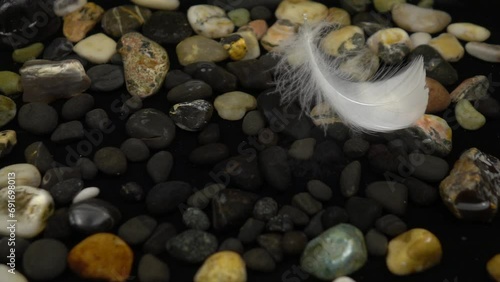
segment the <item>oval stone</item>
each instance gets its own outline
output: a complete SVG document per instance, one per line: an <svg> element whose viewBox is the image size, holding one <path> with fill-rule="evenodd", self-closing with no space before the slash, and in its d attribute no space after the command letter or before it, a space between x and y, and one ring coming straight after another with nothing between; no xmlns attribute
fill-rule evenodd
<svg viewBox="0 0 500 282"><path fill-rule="evenodd" d="M148 147L152 149L162 149L170 145L175 136L176 128L174 124L170 118L162 112L158 110L150 108L140 110L132 115L126 123L126 131L129 136L140 139L145 142Z"/></svg>

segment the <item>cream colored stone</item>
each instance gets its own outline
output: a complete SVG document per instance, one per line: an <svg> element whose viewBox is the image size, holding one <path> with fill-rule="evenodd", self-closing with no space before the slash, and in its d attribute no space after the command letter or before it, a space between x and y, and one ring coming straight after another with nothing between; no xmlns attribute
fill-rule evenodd
<svg viewBox="0 0 500 282"><path fill-rule="evenodd" d="M266 33L261 39L261 43L262 47L268 51L272 51L272 50L280 45L280 43L288 39L296 34L298 29L298 25L293 23L288 20L278 20L268 29Z"/></svg>
<svg viewBox="0 0 500 282"><path fill-rule="evenodd" d="M444 33L430 40L428 44L439 52L444 59L450 62L456 62L460 60L464 55L465 51L462 45L454 35L448 33Z"/></svg>
<svg viewBox="0 0 500 282"><path fill-rule="evenodd" d="M439 239L429 231L421 228L416 228L405 232L391 240L388 245L388 251L386 259L387 266L390 272L396 275L408 275L424 271L436 265L441 261L442 255L442 248Z"/></svg>
<svg viewBox="0 0 500 282"><path fill-rule="evenodd" d="M410 39L412 43L412 47L413 49L421 45L427 45L430 41L432 38L432 37L429 33L423 32L417 32L410 35Z"/></svg>
<svg viewBox="0 0 500 282"><path fill-rule="evenodd" d="M103 33L99 33L90 36L82 40L74 46L73 51L83 58L95 64L102 64L107 63L116 52L117 43L112 39Z"/></svg>
<svg viewBox="0 0 500 282"><path fill-rule="evenodd" d="M228 120L234 121L242 119L247 111L255 109L257 105L257 101L254 96L240 91L233 91L221 95L216 98L214 102L214 106L218 113L221 118Z"/></svg>
<svg viewBox="0 0 500 282"><path fill-rule="evenodd" d="M255 59L259 57L260 57L260 47L259 42L254 32L248 30L246 31L241 31L235 32L238 34L242 36L245 41L246 45L246 50L247 50L246 54L242 59L242 60L246 60Z"/></svg>
<svg viewBox="0 0 500 282"><path fill-rule="evenodd" d="M325 20L333 24L337 24L341 26L346 26L351 25L351 19L350 14L345 10L340 8L334 7L332 7L328 9L328 13Z"/></svg>
<svg viewBox="0 0 500 282"><path fill-rule="evenodd" d="M317 126L324 126L338 122L342 122L342 121L334 111L331 106L325 103L321 103L313 107L310 113L310 116L313 123Z"/></svg>
<svg viewBox="0 0 500 282"><path fill-rule="evenodd" d="M447 28L447 32L454 35L458 38L465 41L484 41L489 38L491 34L489 30L481 26L470 23L463 22L461 23L456 23L450 24Z"/></svg>
<svg viewBox="0 0 500 282"><path fill-rule="evenodd" d="M148 8L162 10L174 10L178 8L180 4L179 0L132 0L132 2L140 6L142 6Z"/></svg>
<svg viewBox="0 0 500 282"><path fill-rule="evenodd" d="M17 143L17 135L15 131L13 130L3 130L5 131L0 131L0 158L1 158L10 153L11 151Z"/></svg>
<svg viewBox="0 0 500 282"><path fill-rule="evenodd" d="M212 39L200 35L196 35L187 38L180 42L176 47L176 53L180 64L184 66L193 63L204 61L217 62L222 61L228 58L228 53L223 47L220 43Z"/></svg>
<svg viewBox="0 0 500 282"><path fill-rule="evenodd" d="M476 110L469 100L463 99L456 104L455 109L455 115L458 122L462 128L469 130L477 130L484 126L486 120L484 116Z"/></svg>
<svg viewBox="0 0 500 282"><path fill-rule="evenodd" d="M338 56L342 54L350 51L354 51L359 50L363 48L365 44L365 39L363 30L357 26L350 25L341 28L330 32L324 37L321 43L321 46L324 52L330 55L334 56Z"/></svg>
<svg viewBox="0 0 500 282"><path fill-rule="evenodd" d="M41 182L41 175L38 169L34 166L30 164L26 163L19 163L3 167L0 171L0 189L9 185L9 180L14 179L16 185L24 186L39 187Z"/></svg>
<svg viewBox="0 0 500 282"><path fill-rule="evenodd" d="M287 0L283 0L280 4L276 10L275 15L277 19L285 19L299 25L304 23L307 18L307 23L316 23L321 21L325 19L328 13L328 8L324 5L320 3L312 1L304 1L296 3L291 2Z"/></svg>
<svg viewBox="0 0 500 282"><path fill-rule="evenodd" d="M406 0L373 0L373 3L375 8L378 12L383 13L391 11L392 7L397 4L404 3L406 3Z"/></svg>
<svg viewBox="0 0 500 282"><path fill-rule="evenodd" d="M245 263L241 256L237 253L232 251L220 251L207 258L195 275L194 282L247 282L247 277Z"/></svg>
<svg viewBox="0 0 500 282"><path fill-rule="evenodd" d="M94 198L98 196L100 192L100 189L97 187L88 187L83 189L73 198L72 202L73 204L76 203L89 199Z"/></svg>
<svg viewBox="0 0 500 282"><path fill-rule="evenodd" d="M4 264L0 264L0 281L11 282L28 282L27 278L16 269L15 270L11 270L11 268ZM8 271L10 270L14 272L13 273Z"/></svg>
<svg viewBox="0 0 500 282"><path fill-rule="evenodd" d="M16 236L22 238L33 238L42 232L46 225L47 220L53 212L54 208L53 200L49 192L43 189L28 186L24 186L16 184L14 189L12 185L5 187L0 190L0 235L9 236L11 230L7 228L13 223L9 220L15 220L16 225L15 230ZM13 213L13 208L11 201L15 198L15 207Z"/></svg>
<svg viewBox="0 0 500 282"><path fill-rule="evenodd" d="M500 62L500 45L489 44L480 42L470 42L465 45L465 48L468 54L484 61L496 63Z"/></svg>
<svg viewBox="0 0 500 282"><path fill-rule="evenodd" d="M400 27L411 32L419 32L436 33L443 30L452 21L451 16L447 13L442 11L420 7L410 4L397 4L392 9L392 16L395 23Z"/></svg>
<svg viewBox="0 0 500 282"><path fill-rule="evenodd" d="M233 32L235 27L233 22L228 18L224 10L219 7L211 5L202 4L200 5L195 5L190 7L187 12L187 17L190 24L193 29L197 34L202 35L209 38L219 38L224 37Z"/></svg>

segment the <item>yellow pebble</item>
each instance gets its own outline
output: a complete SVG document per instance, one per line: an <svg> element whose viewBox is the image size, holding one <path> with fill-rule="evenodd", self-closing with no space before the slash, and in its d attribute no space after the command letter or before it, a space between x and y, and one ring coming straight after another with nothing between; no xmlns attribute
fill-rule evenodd
<svg viewBox="0 0 500 282"><path fill-rule="evenodd" d="M486 267L489 274L494 281L500 282L500 254L498 254L489 260Z"/></svg>
<svg viewBox="0 0 500 282"><path fill-rule="evenodd" d="M247 47L245 39L240 35L236 34L232 34L227 37L223 38L221 41L225 50L228 52L229 56L232 60L240 60L244 58L246 56L247 52Z"/></svg>
<svg viewBox="0 0 500 282"><path fill-rule="evenodd" d="M345 10L340 8L334 7L330 8L329 8L326 20L327 21L331 23L340 25L341 26L346 26L351 25L351 18L349 13Z"/></svg>
<svg viewBox="0 0 500 282"><path fill-rule="evenodd" d="M230 251L222 251L214 254L207 258L195 275L194 282L246 282L247 278L246 269L244 261L238 253Z"/></svg>
<svg viewBox="0 0 500 282"><path fill-rule="evenodd" d="M398 275L407 275L424 271L436 265L441 261L442 253L442 248L439 239L433 234L427 230L418 228L412 229L396 237L389 242L388 249L388 253L386 259L387 266L391 273Z"/></svg>
<svg viewBox="0 0 500 282"><path fill-rule="evenodd" d="M456 62L460 60L464 55L465 50L461 44L455 36L449 33L444 33L430 40L428 44L435 49L442 55L444 59L450 62Z"/></svg>

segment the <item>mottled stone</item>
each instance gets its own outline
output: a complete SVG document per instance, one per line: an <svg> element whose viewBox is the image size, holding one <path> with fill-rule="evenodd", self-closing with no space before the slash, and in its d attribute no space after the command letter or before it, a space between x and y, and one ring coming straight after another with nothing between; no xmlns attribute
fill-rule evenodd
<svg viewBox="0 0 500 282"><path fill-rule="evenodd" d="M173 257L179 260L190 263L199 263L203 261L212 254L216 252L218 244L217 238L213 235L207 232L199 230L189 229L177 235L168 241L166 245L167 252Z"/></svg>
<svg viewBox="0 0 500 282"><path fill-rule="evenodd" d="M203 4L199 5L194 5L190 7L187 12L187 17L190 24L193 29L197 34L210 38L220 38L225 36L234 31L234 25L232 21L227 17L224 10L216 6L210 5Z"/></svg>
<svg viewBox="0 0 500 282"><path fill-rule="evenodd" d="M193 101L180 103L173 105L169 111L169 115L173 122L180 128L189 131L198 131L202 130L205 125L209 122L212 116L213 112L213 107L211 103L207 101L202 99L198 99Z"/></svg>
<svg viewBox="0 0 500 282"><path fill-rule="evenodd" d="M130 32L137 31L143 24L149 20L152 14L151 10L146 8L133 5L123 5L107 10L103 17L101 21L101 25L104 31L108 34L113 37L118 38L125 34Z"/></svg>
<svg viewBox="0 0 500 282"><path fill-rule="evenodd" d="M104 13L104 9L98 5L92 2L89 2L79 9L64 16L63 31L64 34L67 39L72 42L77 42L81 40L86 36L89 31L93 29L96 24L100 21Z"/></svg>
<svg viewBox="0 0 500 282"><path fill-rule="evenodd" d="M0 131L0 158L1 158L9 154L14 147L17 143L17 136L15 131L13 130L7 130L3 131Z"/></svg>
<svg viewBox="0 0 500 282"><path fill-rule="evenodd" d="M360 269L367 262L367 252L363 234L354 226L347 224L340 224L325 231L320 235L308 243L303 252L300 263L302 269L316 277L323 280L331 280L344 275L348 275Z"/></svg>
<svg viewBox="0 0 500 282"><path fill-rule="evenodd" d="M270 51L277 47L284 41L290 38L296 34L298 30L298 25L287 20L277 20L267 31L263 36L260 41L262 46L265 50Z"/></svg>
<svg viewBox="0 0 500 282"><path fill-rule="evenodd" d="M321 46L324 51L328 54L334 56L338 56L347 53L352 52L356 52L363 48L365 44L365 39L364 34L362 29L356 26L346 26L336 30L329 32L321 41Z"/></svg>
<svg viewBox="0 0 500 282"><path fill-rule="evenodd" d="M442 200L452 213L458 218L483 221L491 221L494 217L496 213L500 195L500 160L493 156L484 153L475 148L471 148L463 153L456 162L448 177L441 182L439 187Z"/></svg>
<svg viewBox="0 0 500 282"><path fill-rule="evenodd" d="M163 84L170 65L169 57L166 50L157 43L136 32L130 32L121 37L117 47L118 52L122 55L124 63L124 67L127 90L133 95L145 98L154 94L159 91Z"/></svg>
<svg viewBox="0 0 500 282"><path fill-rule="evenodd" d="M275 12L275 15L278 20L284 19L300 25L304 24L306 17L308 23L314 24L319 22L325 19L328 13L328 8L324 5L320 3L313 1L293 1L285 0L280 3Z"/></svg>
<svg viewBox="0 0 500 282"><path fill-rule="evenodd" d="M407 32L400 28L389 28L378 31L374 34L367 40L367 44L373 52L377 54L382 60L388 64L395 64L400 62L410 53L411 43L410 38Z"/></svg>
<svg viewBox="0 0 500 282"><path fill-rule="evenodd" d="M80 62L76 60L68 60L56 62L41 60L33 60L26 62L20 70L21 78L24 90L23 97L23 102L40 102L49 103L62 98L68 98L81 93L90 87L91 82L88 76L86 75L85 70Z"/></svg>
<svg viewBox="0 0 500 282"><path fill-rule="evenodd" d="M488 90L490 86L489 80L486 76L482 75L479 75L466 79L460 83L460 85L455 88L450 94L452 102L456 103L462 99L466 99L472 101L483 99L488 96Z"/></svg>

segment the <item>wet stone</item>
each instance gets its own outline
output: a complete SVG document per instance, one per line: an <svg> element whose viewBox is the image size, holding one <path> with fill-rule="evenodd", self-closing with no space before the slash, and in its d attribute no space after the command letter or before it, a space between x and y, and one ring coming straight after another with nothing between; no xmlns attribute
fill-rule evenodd
<svg viewBox="0 0 500 282"><path fill-rule="evenodd" d="M94 106L94 98L91 94L83 93L71 98L65 102L62 108L61 112L61 116L66 120L73 120L80 119L85 116L86 113L91 110Z"/></svg>
<svg viewBox="0 0 500 282"><path fill-rule="evenodd" d="M169 177L172 168L174 163L173 157L171 153L166 151L159 151L150 158L146 165L147 171L154 183L158 183L166 181Z"/></svg>
<svg viewBox="0 0 500 282"><path fill-rule="evenodd" d="M20 108L17 116L18 120L19 126L30 133L38 135L42 135L51 133L56 127L58 122L58 114L54 108L44 103L29 103L24 105Z"/></svg>
<svg viewBox="0 0 500 282"><path fill-rule="evenodd" d="M124 74L123 69L121 66L106 64L102 64L93 67L88 70L87 74L91 80L91 90L103 92L109 92L117 89L124 85Z"/></svg>
<svg viewBox="0 0 500 282"><path fill-rule="evenodd" d="M167 100L172 103L176 103L187 102L200 99L207 99L212 96L212 89L209 85L204 82L200 80L188 80L188 81L173 88L167 93Z"/></svg>
<svg viewBox="0 0 500 282"><path fill-rule="evenodd" d="M140 110L132 115L126 123L126 132L131 137L143 140L148 147L152 149L162 149L167 147L173 140L175 136L176 127L170 118L162 112L158 110L150 108Z"/></svg>
<svg viewBox="0 0 500 282"><path fill-rule="evenodd" d="M292 184L292 180L291 171L288 165L287 160L287 154L285 150L281 147L277 146L273 146L262 151L259 155L259 163L264 177L267 183L272 187L280 191L284 191Z"/></svg>
<svg viewBox="0 0 500 282"><path fill-rule="evenodd" d="M238 238L242 243L246 244L254 242L257 238L264 230L266 223L263 221L252 218L249 218L243 225L240 229L238 234Z"/></svg>
<svg viewBox="0 0 500 282"><path fill-rule="evenodd" d="M350 223L357 227L362 231L368 230L382 214L382 209L381 205L374 200L355 196L350 198L347 202L345 207L348 214Z"/></svg>
<svg viewBox="0 0 500 282"><path fill-rule="evenodd" d="M56 204L61 205L66 205L72 202L73 198L83 189L84 184L82 180L77 178L69 179L60 182L51 187L49 191Z"/></svg>
<svg viewBox="0 0 500 282"><path fill-rule="evenodd" d="M180 128L189 131L198 131L202 129L210 120L212 116L213 112L213 107L211 103L205 100L200 99L189 102L185 102L176 104L169 110L169 115L173 122Z"/></svg>
<svg viewBox="0 0 500 282"><path fill-rule="evenodd" d="M210 221L206 213L202 210L198 208L190 207L189 206L182 214L182 220L184 224L187 228L191 229L202 230L208 230L210 227Z"/></svg>
<svg viewBox="0 0 500 282"><path fill-rule="evenodd" d="M181 12L171 11L157 11L152 14L151 18L147 21L142 30L144 35L154 41L162 45L169 44L176 44L188 37L192 35L193 32L185 14Z"/></svg>
<svg viewBox="0 0 500 282"><path fill-rule="evenodd" d="M145 193L142 187L142 186L135 182L129 182L121 186L120 192L120 196L126 200L130 202L137 202L141 201L144 197Z"/></svg>
<svg viewBox="0 0 500 282"><path fill-rule="evenodd" d="M216 252L218 245L217 238L213 235L204 231L190 229L179 234L169 240L166 245L167 252L173 257L179 260L190 263L198 263L202 262L210 255Z"/></svg>
<svg viewBox="0 0 500 282"><path fill-rule="evenodd" d="M54 130L51 136L51 141L55 143L63 144L83 139L85 134L83 126L80 121L69 121L71 122L62 123Z"/></svg>
<svg viewBox="0 0 500 282"><path fill-rule="evenodd" d="M69 209L69 221L71 226L77 230L86 233L95 233L111 231L120 221L122 216L119 210L111 204L101 199L90 199L74 204Z"/></svg>
<svg viewBox="0 0 500 282"><path fill-rule="evenodd" d="M148 239L155 229L157 225L157 221L153 218L147 215L140 215L132 218L123 223L119 228L117 233L123 240L129 244L134 245L142 243Z"/></svg>
<svg viewBox="0 0 500 282"><path fill-rule="evenodd" d="M321 220L323 228L327 229L341 223L347 223L349 219L349 216L347 212L344 208L336 206L332 206L325 209L321 216Z"/></svg>
<svg viewBox="0 0 500 282"><path fill-rule="evenodd" d="M135 162L139 162L146 161L150 156L150 151L146 144L140 139L134 138L130 138L126 140L121 144L120 149L125 155L128 161Z"/></svg>
<svg viewBox="0 0 500 282"><path fill-rule="evenodd" d="M105 32L113 37L118 38L125 34L129 32L137 31L142 25L150 19L152 12L146 8L133 5L123 5L107 10L103 17L101 21L101 26Z"/></svg>
<svg viewBox="0 0 500 282"><path fill-rule="evenodd" d="M202 165L215 164L229 157L229 148L225 144L221 143L212 143L208 144L195 148L189 155L189 161L195 164Z"/></svg>
<svg viewBox="0 0 500 282"><path fill-rule="evenodd" d="M142 250L143 248L144 253L149 253L155 255L161 254L161 253L165 252L165 248L166 242L172 238L177 234L177 230L172 224L167 222L159 223L151 235L144 244Z"/></svg>
<svg viewBox="0 0 500 282"><path fill-rule="evenodd" d="M192 194L192 188L190 184L185 182L179 181L169 181L156 184L148 193L146 197L146 204L148 211L152 214L159 215L163 214L170 213L178 209L178 206L186 201L188 197Z"/></svg>

